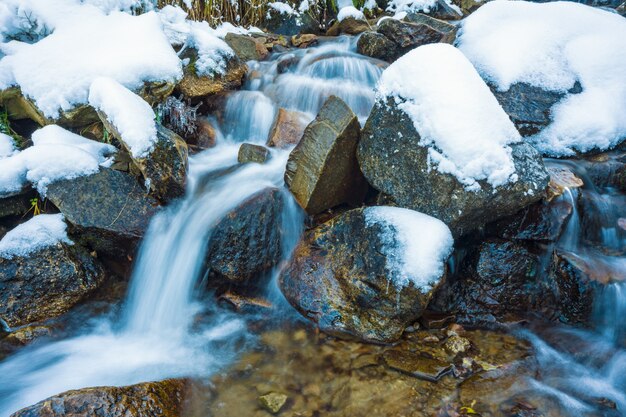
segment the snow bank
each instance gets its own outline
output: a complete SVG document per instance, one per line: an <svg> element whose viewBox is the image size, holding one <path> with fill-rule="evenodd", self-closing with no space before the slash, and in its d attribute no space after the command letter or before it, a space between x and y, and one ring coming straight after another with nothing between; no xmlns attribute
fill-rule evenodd
<svg viewBox="0 0 626 417"><path fill-rule="evenodd" d="M10 136L0 132L0 159L2 159L11 156L15 151L15 145L13 140Z"/></svg>
<svg viewBox="0 0 626 417"><path fill-rule="evenodd" d="M344 7L340 9L338 13L337 18L338 21L342 21L347 18L353 18L359 20L364 20L365 18L364 13L352 6L347 6L349 7Z"/></svg>
<svg viewBox="0 0 626 417"><path fill-rule="evenodd" d="M234 56L234 52L222 38L229 32L243 34L251 31L233 25L229 23L225 23L214 29L209 26L207 22L198 22L186 20L187 14L181 8L172 6L165 6L159 13L165 33L172 44L195 48L198 53L198 58L194 64L196 75L206 75L210 76L218 74L225 74L228 61Z"/></svg>
<svg viewBox="0 0 626 417"><path fill-rule="evenodd" d="M603 150L614 146L626 137L626 33L626 19L616 14L572 2L534 3L519 1L494 1L486 4L464 21L459 39L459 47L474 64L483 77L505 92L513 83L524 82L547 90L565 92L578 80L584 89L582 93L568 96L554 107L552 113L553 123L530 140L540 151L553 156L572 155L574 151Z"/></svg>
<svg viewBox="0 0 626 417"><path fill-rule="evenodd" d="M378 224L383 230L380 238L383 243L383 251L387 259L387 268L391 276L397 276L400 271L399 278L392 283L399 289L403 288L412 282L417 288L424 292L430 291L443 275L445 263L452 252L454 241L449 228L440 220L412 210L402 208L378 206L365 208L364 213L367 228Z"/></svg>
<svg viewBox="0 0 626 417"><path fill-rule="evenodd" d="M124 143L128 146L131 153L135 158L144 158L151 152L157 139L157 132L154 112L148 103L140 97L113 79L107 78L98 78L92 83L89 93L89 104L106 115L109 122L116 128Z"/></svg>
<svg viewBox="0 0 626 417"><path fill-rule="evenodd" d="M431 44L414 49L389 66L383 73L378 85L378 100L384 102L391 96L400 108L410 117L420 137L420 144L428 147L429 160L440 172L452 174L469 190L476 191L480 189L479 180L485 180L495 188L517 180L509 144L521 141L518 132L485 83L472 65L459 50L448 44Z"/></svg>
<svg viewBox="0 0 626 417"><path fill-rule="evenodd" d="M16 256L22 257L44 248L50 247L62 242L71 245L74 243L68 238L66 231L67 227L62 214L57 214L51 215L41 214L16 227L5 235L0 241L0 258L11 259Z"/></svg>
<svg viewBox="0 0 626 417"><path fill-rule="evenodd" d="M392 0L388 3L387 10L388 11L396 14L403 13L402 17L393 17L395 18L402 19L408 13L415 13L420 12L429 13L433 7L437 5L437 0ZM458 12L462 15L460 8L448 0L444 0L449 6Z"/></svg>
<svg viewBox="0 0 626 417"><path fill-rule="evenodd" d="M281 14L290 15L298 14L297 13L293 8L293 7L286 3L282 2L271 2L267 4L267 6Z"/></svg>
<svg viewBox="0 0 626 417"><path fill-rule="evenodd" d="M30 183L36 188L41 195L45 196L48 185L58 180L69 179L98 172L100 166L107 166L111 161L106 157L115 151L114 147L86 139L65 130L57 126L47 126L33 134L33 146L4 159L0 160L0 195L19 191Z"/></svg>
<svg viewBox="0 0 626 417"><path fill-rule="evenodd" d="M29 12L34 19L48 27L53 32L34 44L11 42L0 46L0 51L8 55L0 60L0 89L19 84L23 93L32 99L47 117L56 118L61 110L68 110L87 101L88 90L93 80L101 76L113 78L130 89L140 89L145 81L175 81L182 76L181 63L164 33L158 16L154 11L137 16L115 11L107 15L95 6L80 3L76 0L6 0L18 3L17 12Z"/></svg>

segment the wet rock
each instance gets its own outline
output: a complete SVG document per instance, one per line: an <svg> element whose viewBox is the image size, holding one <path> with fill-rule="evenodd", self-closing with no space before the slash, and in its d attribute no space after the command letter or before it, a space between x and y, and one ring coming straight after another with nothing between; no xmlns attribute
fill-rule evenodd
<svg viewBox="0 0 626 417"><path fill-rule="evenodd" d="M495 189L485 181L480 182L481 190L469 193L452 175L428 168L428 150L419 144L420 138L410 118L391 101L376 104L365 125L359 145L357 155L362 172L372 186L390 198L397 205L419 211L440 219L447 224L456 236L461 236L487 223L514 213L526 206L542 198L549 179L541 158L537 151L528 144L520 143L511 145L513 160L518 177L517 181Z"/></svg>
<svg viewBox="0 0 626 417"><path fill-rule="evenodd" d="M535 87L525 83L515 83L506 91L499 91L492 87L492 91L503 108L514 123L519 131L524 136L529 136L539 132L544 127L550 123L551 119L551 109L553 105L565 97L566 93L546 91L539 87ZM578 93L582 91L579 83L568 93Z"/></svg>
<svg viewBox="0 0 626 417"><path fill-rule="evenodd" d="M452 7L444 0L437 0L434 5L430 9L429 14L438 19L449 20L457 20L462 18L463 16L458 10Z"/></svg>
<svg viewBox="0 0 626 417"><path fill-rule="evenodd" d="M281 191L275 188L267 188L252 196L230 212L217 223L209 239L206 262L210 275L210 284L223 283L242 283L270 268L278 263L281 257L281 218L283 199Z"/></svg>
<svg viewBox="0 0 626 417"><path fill-rule="evenodd" d="M285 404L288 398L285 394L278 393L274 392L270 392L270 393L263 395L258 398L259 404L268 411L273 414L277 414Z"/></svg>
<svg viewBox="0 0 626 417"><path fill-rule="evenodd" d="M364 32L359 38L357 42L357 52L360 54L389 62L391 62L399 57L399 51L397 45L384 35L376 32Z"/></svg>
<svg viewBox="0 0 626 417"><path fill-rule="evenodd" d="M356 35L372 29L366 20L356 19L352 17L348 17L340 21L336 21L326 32L326 36L338 36L341 34Z"/></svg>
<svg viewBox="0 0 626 417"><path fill-rule="evenodd" d="M459 7L463 13L464 15L468 15L472 13L478 9L478 8L484 4L484 2L479 0L480 1L472 0L453 0L452 3Z"/></svg>
<svg viewBox="0 0 626 417"><path fill-rule="evenodd" d="M355 209L340 215L303 235L289 263L283 270L279 279L279 285L286 298L302 315L315 322L322 331L342 337L355 337L366 341L389 342L398 339L406 327L418 319L430 299L432 292L417 288L411 283L405 286L396 286L404 272L388 263L383 246L387 240L380 224L366 227L364 209Z"/></svg>
<svg viewBox="0 0 626 417"><path fill-rule="evenodd" d="M428 355L397 350L389 350L384 353L382 357L386 365L390 368L418 378L433 382L435 382L452 369L449 363L441 361Z"/></svg>
<svg viewBox="0 0 626 417"><path fill-rule="evenodd" d="M359 169L355 152L360 134L360 127L357 117L345 103L335 96L331 96L325 103L314 121L307 126L301 140L290 154L285 173L285 181L299 204L310 214L316 214L343 203L357 204L362 201L367 190L367 184Z"/></svg>
<svg viewBox="0 0 626 417"><path fill-rule="evenodd" d="M452 335L445 341L444 346L445 350L452 355L456 355L460 353L463 353L469 350L471 346L471 342L467 338L461 337L457 335Z"/></svg>
<svg viewBox="0 0 626 417"><path fill-rule="evenodd" d="M294 47L302 48L306 48L310 46L314 45L318 43L318 37L313 34L303 34L299 35L295 35L291 37L291 42Z"/></svg>
<svg viewBox="0 0 626 417"><path fill-rule="evenodd" d="M546 166L550 179L547 190L547 200L549 201L563 194L566 189L573 189L582 187L584 184L582 180L571 170L566 167L551 165Z"/></svg>
<svg viewBox="0 0 626 417"><path fill-rule="evenodd" d="M523 209L514 215L495 222L487 226L487 230L493 235L509 239L526 241L547 242L554 242L558 241L573 211L573 207L570 202L563 200L553 200L549 202L542 200Z"/></svg>
<svg viewBox="0 0 626 417"><path fill-rule="evenodd" d="M180 59L189 59L190 61L184 68L183 77L176 87L185 98L193 99L221 93L239 88L241 85L248 69L246 65L236 56L231 57L227 63L225 74L204 75L200 76L196 74L195 63L197 60L197 51L192 48L187 48Z"/></svg>
<svg viewBox="0 0 626 417"><path fill-rule="evenodd" d="M270 130L267 146L281 148L283 149L296 144L301 140L306 126L306 115L300 112L279 108L276 118Z"/></svg>
<svg viewBox="0 0 626 417"><path fill-rule="evenodd" d="M229 290L219 296L218 300L221 304L225 304L231 307L236 311L241 312L245 312L266 311L274 306L269 301L263 298L250 296Z"/></svg>
<svg viewBox="0 0 626 417"><path fill-rule="evenodd" d="M258 60L262 60L268 56L269 52L261 40L259 41L252 37L246 35L242 35L229 32L224 39L227 44L232 48L239 59L243 61Z"/></svg>
<svg viewBox="0 0 626 417"><path fill-rule="evenodd" d="M55 182L48 187L47 197L64 215L73 239L92 249L115 257L124 258L132 256L136 245L147 229L150 219L158 210L158 201L147 195L134 178L129 174L101 167L101 171L93 175Z"/></svg>
<svg viewBox="0 0 626 417"><path fill-rule="evenodd" d="M626 193L626 153L619 151L589 156L583 160L576 161L583 168L586 174L597 187L614 187Z"/></svg>
<svg viewBox="0 0 626 417"><path fill-rule="evenodd" d="M75 305L85 299L104 282L105 276L102 266L84 249L77 245L56 244L57 245L39 250L26 256L16 256L11 259L0 258L0 318L11 327L21 326L63 314Z"/></svg>
<svg viewBox="0 0 626 417"><path fill-rule="evenodd" d="M239 147L238 158L238 163L247 163L251 162L260 163L260 164L264 163L269 159L270 155L269 151L266 147L249 143L244 143Z"/></svg>
<svg viewBox="0 0 626 417"><path fill-rule="evenodd" d="M588 264L586 260L576 254L564 251L554 250L550 274L558 289L559 293L560 320L567 323L584 324L588 323L592 316L594 296L597 290L601 289L602 285L607 283L612 278L602 274L602 270L591 264Z"/></svg>
<svg viewBox="0 0 626 417"><path fill-rule="evenodd" d="M434 19L427 16L417 14L413 22L405 22L393 19L386 19L381 22L378 27L377 32L383 35L396 44L398 52L392 60L396 59L413 49L422 45L433 43L452 43L456 35L456 27L445 22Z"/></svg>
<svg viewBox="0 0 626 417"><path fill-rule="evenodd" d="M266 17L263 21L263 28L267 32L280 35L291 36L299 34L311 33L318 34L320 31L320 23L308 13L304 13L300 16L283 14L272 8L268 8Z"/></svg>
<svg viewBox="0 0 626 417"><path fill-rule="evenodd" d="M529 251L524 245L498 239L489 239L471 249L459 266L459 271L438 290L429 308L447 312L456 312L458 321L463 324L480 325L489 325L510 321L515 321L529 313L535 312L548 317L555 317L557 306L556 287L553 282L542 269L541 257Z"/></svg>
<svg viewBox="0 0 626 417"><path fill-rule="evenodd" d="M274 51L279 52L278 49L284 49L289 47L290 43L289 38L283 35L274 34L270 33L262 33L254 32L250 34L256 39L260 40L269 51Z"/></svg>
<svg viewBox="0 0 626 417"><path fill-rule="evenodd" d="M9 354L25 346L35 343L36 341L46 339L51 337L53 333L51 326L34 324L36 325L31 325L23 326L12 331L5 336L0 333L0 357L4 354Z"/></svg>
<svg viewBox="0 0 626 417"><path fill-rule="evenodd" d="M214 125L214 121L207 117L198 117L195 123L196 129L192 137L187 139L187 143L200 149L206 149L214 147L217 142L219 133L218 132Z"/></svg>
<svg viewBox="0 0 626 417"><path fill-rule="evenodd" d="M54 396L14 413L11 417L124 417L128 416L139 417L178 417L183 415L185 398L190 388L190 383L184 380L171 379L158 382L149 382L123 387L105 387L87 388L65 392Z"/></svg>

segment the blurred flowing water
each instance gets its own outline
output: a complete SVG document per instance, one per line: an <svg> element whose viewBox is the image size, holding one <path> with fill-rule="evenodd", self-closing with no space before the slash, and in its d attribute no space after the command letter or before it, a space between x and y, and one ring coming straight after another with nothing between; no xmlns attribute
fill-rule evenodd
<svg viewBox="0 0 626 417"><path fill-rule="evenodd" d="M284 170L290 150L272 150L268 163L237 165L237 153L241 142L265 143L279 106L299 111L312 120L330 94L338 95L348 102L363 120L369 112L374 102L373 88L382 70L380 64L354 54L352 40L340 38L338 42L329 42L319 47L294 51L288 58L300 60L298 64L279 75L277 69L279 60L285 59L285 53L265 62L249 63L253 69L244 90L232 93L226 103L218 137L223 139L216 147L190 158L187 195L154 217L140 247L127 296L120 313L114 317L93 318L77 336L21 350L0 364L0 416L7 416L18 409L67 390L93 386L124 385L173 377L209 375L232 361L255 342L247 328L246 318L199 301L197 285L202 278L207 246L213 226L230 211L256 193L268 187L280 188L283 195L281 228L283 259L288 258L303 229L303 213L284 186ZM273 279L266 295L277 304L282 301ZM199 325L193 321L199 314L209 318ZM270 273L277 275L278 267Z"/></svg>

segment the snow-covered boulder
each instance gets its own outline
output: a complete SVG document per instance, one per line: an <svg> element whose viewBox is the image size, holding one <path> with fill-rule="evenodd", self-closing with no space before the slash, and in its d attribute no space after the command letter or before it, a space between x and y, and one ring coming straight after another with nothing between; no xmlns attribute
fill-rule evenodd
<svg viewBox="0 0 626 417"><path fill-rule="evenodd" d="M61 214L49 215L42 214L33 218L10 231L0 241L0 318L11 327L20 326L60 315L69 310L74 305L83 300L103 283L105 275L101 266L85 249L73 243L67 236L65 223Z"/></svg>
<svg viewBox="0 0 626 417"><path fill-rule="evenodd" d="M452 250L453 240L447 225L434 218L408 209L379 206L349 211L316 228L305 233L295 250L291 260L281 274L279 281L280 288L289 302L306 317L316 323L323 332L345 337L354 337L368 341L391 342L398 339L406 327L419 318L429 301L433 292L445 278L446 270L445 263Z"/></svg>
<svg viewBox="0 0 626 417"><path fill-rule="evenodd" d="M97 111L106 129L114 135L124 146L144 178L146 187L160 200L166 202L184 194L188 161L188 151L187 146L183 139L170 130L155 121L155 115L150 105L137 95L112 79L108 78L98 78L92 84L89 95L89 102Z"/></svg>
<svg viewBox="0 0 626 417"><path fill-rule="evenodd" d="M378 87L378 99L363 131L357 154L361 169L370 184L387 196L397 205L417 210L433 216L445 222L457 237L500 217L510 214L543 197L549 178L540 156L532 147L521 142L521 137L484 82L471 64L458 49L446 44L422 46L402 57L383 72Z"/></svg>
<svg viewBox="0 0 626 417"><path fill-rule="evenodd" d="M158 202L148 195L132 175L103 167L99 172L91 175L57 181L48 186L47 198L63 213L70 228L70 234L74 240L97 252L122 259L133 253L138 242L146 231L151 218L158 210Z"/></svg>
<svg viewBox="0 0 626 417"><path fill-rule="evenodd" d="M550 123L539 132L534 131L524 132L532 134L527 140L543 153L552 156L569 156L576 153L609 149L616 146L626 138L626 53L626 20L618 14L572 2L535 3L517 1L513 2L488 2L463 22L457 45L475 66L483 78L502 92L501 96L512 98L527 113L543 112L549 107L549 117L544 117L541 124ZM519 88L520 83L546 93L529 93L529 88ZM503 102L505 109L516 119L517 115ZM554 97L546 102L546 94L550 94ZM557 103L550 107L550 101Z"/></svg>
<svg viewBox="0 0 626 417"><path fill-rule="evenodd" d="M267 32L281 35L290 36L307 33L314 33L316 34L320 32L320 23L308 11L308 1L304 0L297 9L284 2L276 1L268 3L266 17L263 22L263 27Z"/></svg>

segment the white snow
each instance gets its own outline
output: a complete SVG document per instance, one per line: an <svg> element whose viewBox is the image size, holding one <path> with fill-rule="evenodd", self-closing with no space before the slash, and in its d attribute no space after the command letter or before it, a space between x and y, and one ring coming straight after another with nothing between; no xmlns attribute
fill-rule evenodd
<svg viewBox="0 0 626 417"><path fill-rule="evenodd" d="M12 137L3 133L0 133L0 159L8 157L15 153L15 144Z"/></svg>
<svg viewBox="0 0 626 417"><path fill-rule="evenodd" d="M41 196L45 196L49 184L62 179L70 179L98 172L100 166L107 166L111 161L107 157L116 150L113 146L99 143L76 135L57 126L48 126L32 134L34 145L22 151L0 160L0 195L14 193L31 184L37 189Z"/></svg>
<svg viewBox="0 0 626 417"><path fill-rule="evenodd" d="M140 97L113 79L107 78L98 78L92 83L89 93L89 104L106 115L107 119L117 130L123 142L129 149L131 154L137 158L144 158L151 152L157 139L157 132L154 112L148 103Z"/></svg>
<svg viewBox="0 0 626 417"><path fill-rule="evenodd" d="M582 94L571 94L552 108L552 124L535 136L528 139L544 154L556 156L570 155L577 151L602 150L615 146L626 137L626 30L626 19L614 13L571 2L534 3L519 1L496 1L487 3L465 20L459 39L459 47L474 64L483 77L504 92L514 83L522 82L553 91L567 92L578 80L583 88Z"/></svg>
<svg viewBox="0 0 626 417"><path fill-rule="evenodd" d="M364 13L352 6L348 6L340 9L338 13L337 18L338 21L342 21L347 18L353 18L359 20L364 20L365 18Z"/></svg>
<svg viewBox="0 0 626 417"><path fill-rule="evenodd" d="M286 3L282 2L271 2L266 5L268 6L281 14L292 15L297 14L297 13L293 8L293 7Z"/></svg>
<svg viewBox="0 0 626 417"><path fill-rule="evenodd" d="M252 31L225 22L213 30L206 21L199 22L187 20L187 14L179 7L168 5L159 11L165 34L173 45L182 45L183 49L187 47L194 47L198 53L198 58L194 64L196 75L206 75L225 74L228 60L234 56L234 52L222 39L229 32L244 34Z"/></svg>
<svg viewBox="0 0 626 417"><path fill-rule="evenodd" d="M7 55L0 60L0 89L19 84L23 93L32 99L47 117L56 118L61 110L68 110L87 101L88 89L94 79L103 75L112 78L131 89L140 89L145 81L175 81L182 76L181 63L164 33L158 16L154 11L136 16L116 11L106 14L97 7L73 0L5 0L17 5L15 11L23 14L28 12L31 17L53 32L34 44L11 42L0 45L0 52Z"/></svg>
<svg viewBox="0 0 626 417"><path fill-rule="evenodd" d="M459 50L448 44L431 44L414 49L389 66L383 73L378 85L378 100L384 102L391 96L400 109L410 117L420 137L420 145L428 147L429 160L440 172L452 174L469 190L476 191L481 188L478 181L485 180L495 188L517 180L509 144L521 141L520 135L485 83L472 65Z"/></svg>
<svg viewBox="0 0 626 417"><path fill-rule="evenodd" d="M406 16L406 13L416 13L418 12L429 13L436 4L438 0L391 0L388 4L387 11L397 14L393 17L400 20ZM449 6L458 12L461 16L462 14L461 10L449 0L444 0L447 4ZM402 17L398 17L398 13L404 13Z"/></svg>
<svg viewBox="0 0 626 417"><path fill-rule="evenodd" d="M7 233L0 241L0 258L11 259L16 256L23 257L39 250L53 246L59 243L74 244L67 235L66 231L67 227L62 214L42 214L36 216L24 223L19 225Z"/></svg>
<svg viewBox="0 0 626 417"><path fill-rule="evenodd" d="M443 275L445 263L452 252L454 241L450 230L442 221L422 213L407 209L394 207L378 206L364 209L366 227L381 226L383 230L379 236L383 244L383 252L386 257L388 274L394 278L393 284L400 290L411 283L424 292L430 291Z"/></svg>

